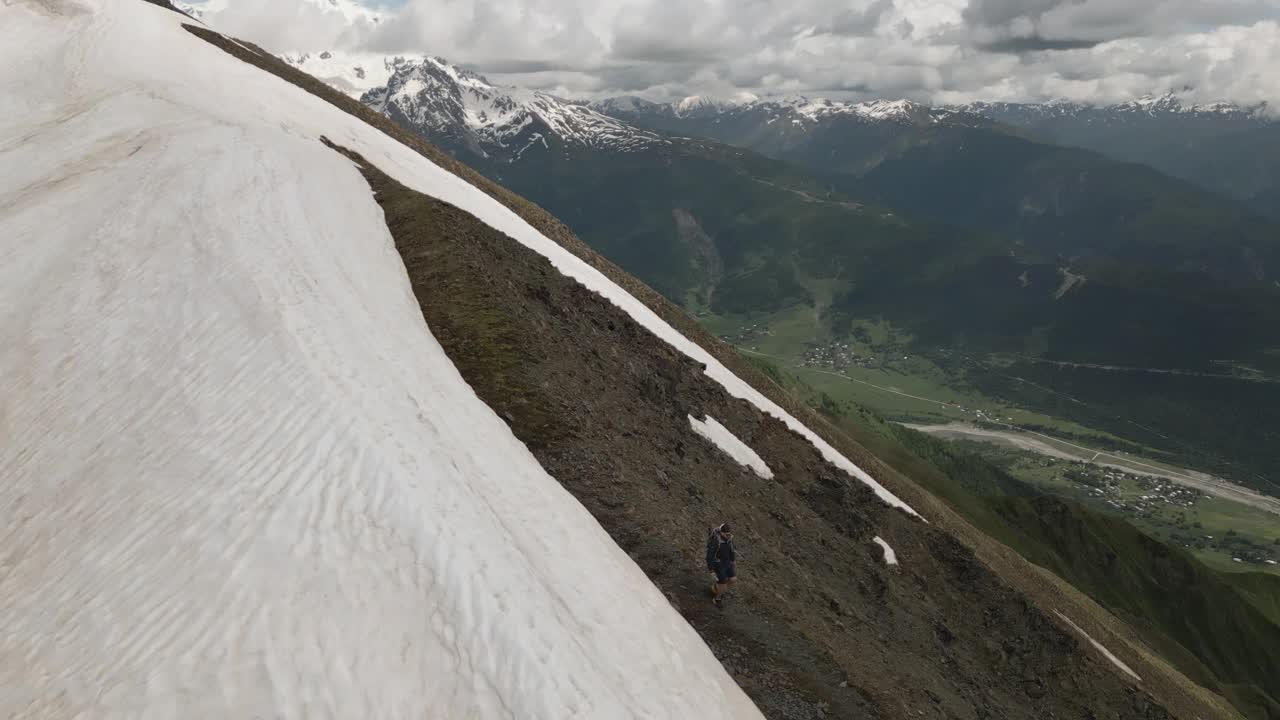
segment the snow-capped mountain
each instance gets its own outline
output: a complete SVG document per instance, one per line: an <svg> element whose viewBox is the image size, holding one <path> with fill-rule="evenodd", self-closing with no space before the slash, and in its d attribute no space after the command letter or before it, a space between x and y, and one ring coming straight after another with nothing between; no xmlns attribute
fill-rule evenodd
<svg viewBox="0 0 1280 720"><path fill-rule="evenodd" d="M880 100L851 102L801 96L762 99L751 96L727 99L694 96L670 103L656 103L633 96L621 96L592 102L591 106L606 114L626 119L655 119L666 118L689 121L741 122L744 117L755 117L769 124L780 122L811 126L826 120L838 118L875 123L893 123L922 125L942 123L976 124L982 119L1021 126L1053 121L1078 119L1084 122L1140 122L1149 119L1210 120L1262 123L1270 121L1267 105L1243 106L1227 102L1204 104L1188 103L1176 94L1165 94L1109 105L1095 105L1062 100L1044 103L975 102L961 105L932 105L906 100Z"/></svg>
<svg viewBox="0 0 1280 720"><path fill-rule="evenodd" d="M982 115L1003 122L1025 124L1054 119L1078 119L1091 122L1105 121L1120 122L1140 121L1147 118L1209 119L1267 121L1268 107L1266 103L1244 106L1229 102L1202 104L1189 103L1176 94L1168 93L1163 95L1147 95L1133 100L1107 105L1100 105L1062 100L1039 103L977 102L953 107L957 110Z"/></svg>
<svg viewBox="0 0 1280 720"><path fill-rule="evenodd" d="M877 100L866 102L852 103L820 99L810 99L802 96L769 103L756 103L746 107L760 107L774 114L777 119L803 123L813 123L832 118L851 118L869 122L885 122L909 124L934 124L952 119L956 112L943 108L936 108L906 100Z"/></svg>
<svg viewBox="0 0 1280 720"><path fill-rule="evenodd" d="M372 89L385 86L395 71L402 67L421 62L420 58L351 53L339 51L324 51L316 53L306 52L283 53L279 56L288 64L321 80L347 94L357 98Z"/></svg>
<svg viewBox="0 0 1280 720"><path fill-rule="evenodd" d="M1126 161L1144 164L1222 195L1241 201L1262 214L1280 218L1274 199L1280 172L1280 159L1273 150L1280 125L1265 102L1250 107L1227 102L1196 105L1173 93L1108 105L1096 105L1064 101L1035 104L997 103L972 103L958 109L979 115L1045 142L1089 149Z"/></svg>
<svg viewBox="0 0 1280 720"><path fill-rule="evenodd" d="M730 99L717 99L704 96L693 96L671 103L655 103L631 96L609 98L591 103L593 107L604 113L623 118L650 117L667 117L680 120L732 123L751 117L770 124L778 122L811 125L836 118L876 123L929 124L958 119L962 111L952 108L937 108L906 100L877 100L857 103L801 96L761 99L749 93Z"/></svg>
<svg viewBox="0 0 1280 720"><path fill-rule="evenodd" d="M945 126L972 128L992 126L993 122L978 115L951 108L939 108L907 100L850 102L800 96L777 98L748 98L735 102L714 102L701 98L658 104L634 98L614 98L592 103L592 107L641 128L689 138L704 138L803 165L819 166L836 160L853 170L876 162L886 149L895 147L903 136Z"/></svg>
<svg viewBox="0 0 1280 720"><path fill-rule="evenodd" d="M583 104L566 101L543 92L497 86L478 74L461 69L439 58L430 57L414 63L404 63L395 68L385 86L368 91L361 99L366 105L433 139L438 144L461 146L486 158L513 161L532 148L579 147L618 152L630 152L669 142L652 132L644 131Z"/></svg>

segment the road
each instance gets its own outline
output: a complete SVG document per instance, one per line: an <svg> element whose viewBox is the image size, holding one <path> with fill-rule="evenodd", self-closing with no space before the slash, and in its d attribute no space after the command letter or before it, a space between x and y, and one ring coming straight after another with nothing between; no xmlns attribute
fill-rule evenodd
<svg viewBox="0 0 1280 720"><path fill-rule="evenodd" d="M1025 355L1015 354L1018 359L1028 362L1066 368L1081 368L1117 372L1129 372L1233 380L1260 383L1280 383L1280 379L1271 378L1262 375L1252 376L1234 374L1214 373L1177 369L1142 367L1049 360Z"/></svg>
<svg viewBox="0 0 1280 720"><path fill-rule="evenodd" d="M941 425L903 424L908 428L947 439L973 439L991 441L1057 458L1087 462L1104 467L1163 478L1198 490L1205 493L1280 515L1280 499L1269 497L1217 477L1191 470L1176 470L1147 463L1132 457L1108 453L1030 431L1007 431L986 429L965 423L956 423Z"/></svg>
<svg viewBox="0 0 1280 720"><path fill-rule="evenodd" d="M906 427L929 434L950 439L968 439L993 440L1013 447L1067 460L1077 460L1124 471L1164 478L1209 494L1280 515L1280 499L1263 495L1221 478L1193 470L1168 468L1151 464L1130 456L1109 453L1003 423L1009 430L991 430L960 422L940 425L902 424ZM740 352L781 361L789 367L829 375L885 392L945 407L953 407L950 403L906 393L894 388L877 385L842 374L794 364L786 358L738 347ZM994 423L999 422L983 414L983 420Z"/></svg>

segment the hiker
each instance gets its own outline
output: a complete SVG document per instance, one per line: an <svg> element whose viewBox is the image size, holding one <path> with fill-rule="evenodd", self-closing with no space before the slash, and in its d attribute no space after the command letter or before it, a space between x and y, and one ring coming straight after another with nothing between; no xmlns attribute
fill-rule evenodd
<svg viewBox="0 0 1280 720"><path fill-rule="evenodd" d="M729 587L736 582L736 554L733 542L732 529L726 522L718 526L709 529L706 547L706 559L708 570L715 575L715 580L710 588L714 603L719 607L722 603L722 597Z"/></svg>

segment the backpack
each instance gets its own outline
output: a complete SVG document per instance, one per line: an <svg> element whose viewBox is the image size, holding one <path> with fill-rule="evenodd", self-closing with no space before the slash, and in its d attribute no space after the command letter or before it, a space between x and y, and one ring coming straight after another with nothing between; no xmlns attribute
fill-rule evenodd
<svg viewBox="0 0 1280 720"><path fill-rule="evenodd" d="M720 545L723 541L718 534L719 527L708 528L706 540L706 562L708 569L714 569L718 561L717 557Z"/></svg>

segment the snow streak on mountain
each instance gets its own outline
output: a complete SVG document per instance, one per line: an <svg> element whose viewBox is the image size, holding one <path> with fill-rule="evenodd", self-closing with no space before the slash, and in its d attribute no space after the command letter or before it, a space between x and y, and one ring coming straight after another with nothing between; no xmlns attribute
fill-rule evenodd
<svg viewBox="0 0 1280 720"><path fill-rule="evenodd" d="M752 705L663 595L467 386L426 327L378 205L356 166L320 143L321 135L357 151L413 188L455 204L519 239L537 232L483 193L333 106L233 58L181 29L182 16L136 0L31 0L0 4L0 168L0 373L6 380L0 461L0 566L0 717L531 717L760 717Z"/></svg>

